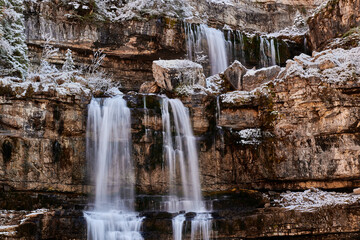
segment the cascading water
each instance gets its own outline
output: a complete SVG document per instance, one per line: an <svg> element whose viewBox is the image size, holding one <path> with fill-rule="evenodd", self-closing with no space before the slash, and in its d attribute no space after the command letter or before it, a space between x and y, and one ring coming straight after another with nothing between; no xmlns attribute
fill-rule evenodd
<svg viewBox="0 0 360 240"><path fill-rule="evenodd" d="M226 48L226 43L224 35L222 31L212 28L208 27L207 25L203 24L198 25L186 24L185 29L187 37L187 50L188 58L193 61L200 62L205 61L206 56L208 56L211 70L211 75L216 74L225 70L229 64Z"/></svg>
<svg viewBox="0 0 360 240"><path fill-rule="evenodd" d="M172 212L178 212L182 211L189 212L194 212L198 215L191 220L191 238L209 239L211 228L211 215L205 207L205 203L202 198L199 174L197 150L195 139L192 129L188 112L180 100L176 99L169 99L163 96L162 103L163 141L164 157L166 160L169 173L169 186L170 184L169 198L166 204L167 211ZM174 240L182 239L183 225L185 221L185 214L181 214L173 219L173 228ZM172 125L172 120L174 124Z"/></svg>
<svg viewBox="0 0 360 240"><path fill-rule="evenodd" d="M260 36L260 63L262 67L266 67L276 65L276 53L274 39L272 39L270 40L262 36Z"/></svg>
<svg viewBox="0 0 360 240"><path fill-rule="evenodd" d="M134 209L134 181L133 164L130 157L131 151L131 140L130 129L131 125L130 112L126 105L126 101L118 95L117 97L105 99L102 104L100 99L93 99L90 104L88 111L87 134L87 158L90 164L92 164L96 174L96 190L94 210L83 212L87 222L88 236L88 240L139 240L143 239L139 231L141 226L142 218L138 217Z"/></svg>
<svg viewBox="0 0 360 240"><path fill-rule="evenodd" d="M189 59L202 64L205 68L209 66L211 75L224 71L230 63L236 60L246 64L245 54L244 50L245 46L244 38L245 34L237 30L234 31L230 30L225 30L223 31L211 28L204 24L197 25L186 23L184 27L187 38L187 54ZM280 59L279 56L279 49L278 40L276 46L274 38L268 38L265 36L256 37L261 43L257 46L252 47L258 49L259 59L258 65L261 67L266 67L276 65L276 58Z"/></svg>

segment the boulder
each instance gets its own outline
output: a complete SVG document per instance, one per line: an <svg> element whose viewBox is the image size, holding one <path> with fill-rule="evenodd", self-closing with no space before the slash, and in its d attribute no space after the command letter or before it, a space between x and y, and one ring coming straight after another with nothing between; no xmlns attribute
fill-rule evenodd
<svg viewBox="0 0 360 240"><path fill-rule="evenodd" d="M243 75L242 86L242 90L246 91L250 91L263 84L267 82L275 79L279 73L281 69L279 66L270 66L272 67L263 68L256 70L248 70L244 76Z"/></svg>
<svg viewBox="0 0 360 240"><path fill-rule="evenodd" d="M139 93L158 93L160 92L160 88L159 87L156 83L155 81L146 81L148 82L144 82L140 87Z"/></svg>
<svg viewBox="0 0 360 240"><path fill-rule="evenodd" d="M203 68L201 65L188 60L157 60L159 61L154 61L152 66L153 74L156 84L160 87L169 91L171 91L180 85L191 85L198 84L205 87L205 76L203 72Z"/></svg>
<svg viewBox="0 0 360 240"><path fill-rule="evenodd" d="M230 83L232 87L236 90L242 90L242 79L243 77L247 71L247 70L239 61L235 60L224 72L224 80Z"/></svg>

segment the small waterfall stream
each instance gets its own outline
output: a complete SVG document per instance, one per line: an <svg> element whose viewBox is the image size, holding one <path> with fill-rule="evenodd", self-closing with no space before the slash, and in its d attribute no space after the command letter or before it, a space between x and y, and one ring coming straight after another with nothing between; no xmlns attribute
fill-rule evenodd
<svg viewBox="0 0 360 240"><path fill-rule="evenodd" d="M196 216L191 221L191 239L209 239L211 230L211 215L206 208L201 192L199 172L198 161L198 155L195 138L193 134L188 111L179 99L169 99L164 96L162 100L163 134L163 138L164 158L167 163L169 174L169 182L170 186L169 193L169 199L167 203L167 211L172 212L195 212ZM182 239L183 227L185 220L185 214L180 214L173 219L173 235L176 240Z"/></svg>
<svg viewBox="0 0 360 240"><path fill-rule="evenodd" d="M189 59L200 63L207 60L207 56L209 61L211 71L211 75L216 74L225 70L229 64L229 61L227 56L226 43L224 35L222 31L209 27L204 24L197 25L187 24L185 26L185 30L187 37L187 54Z"/></svg>
<svg viewBox="0 0 360 240"><path fill-rule="evenodd" d="M187 55L190 60L203 64L206 69L207 65L210 69L210 74L213 75L224 71L233 61L237 60L245 64L247 63L247 58L245 52L245 46L252 48L251 51L253 51L252 55L257 55L251 57L258 57L258 67L268 67L277 64L277 59L280 60L279 51L279 41L275 41L274 38L269 38L264 35L260 36L256 35L249 36L244 33L237 30L223 30L223 31L206 26L208 25L202 24L197 25L195 24L185 23L184 27L186 36L187 46ZM248 39L246 45L244 38Z"/></svg>
<svg viewBox="0 0 360 240"><path fill-rule="evenodd" d="M87 158L90 164L92 164L96 174L96 189L94 211L83 212L87 222L88 236L88 240L139 240L143 239L140 233L140 229L142 220L134 210L134 173L133 164L131 158L131 137L130 133L131 125L130 109L126 105L126 101L119 96L116 97L107 99L106 98L102 104L100 99L92 99L88 109L87 136Z"/></svg>

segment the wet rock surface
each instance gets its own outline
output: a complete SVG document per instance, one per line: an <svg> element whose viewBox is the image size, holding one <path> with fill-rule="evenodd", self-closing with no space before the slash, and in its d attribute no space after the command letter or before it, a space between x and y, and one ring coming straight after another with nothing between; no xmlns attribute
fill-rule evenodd
<svg viewBox="0 0 360 240"><path fill-rule="evenodd" d="M205 197L213 202L212 219L213 230L212 239L231 239L235 238L248 239L266 239L273 237L280 239L356 239L359 235L358 223L360 215L360 208L358 203L317 207L309 211L291 210L275 205L274 200L279 199L279 193L264 193L246 190L234 189L228 193L220 192L215 195ZM83 208L69 208L59 209L53 204L50 208L31 210L15 210L0 211L0 222L5 227L0 230L0 239L86 239L86 222L83 216ZM141 232L144 239L173 239L171 221L179 213L170 213L151 210L142 198L146 197L148 202L157 202L156 196L143 196L137 198L138 208L142 204L147 207L142 209L140 214L144 219ZM190 213L186 215L186 222L184 232L184 239L190 239L191 227L191 219L197 214Z"/></svg>

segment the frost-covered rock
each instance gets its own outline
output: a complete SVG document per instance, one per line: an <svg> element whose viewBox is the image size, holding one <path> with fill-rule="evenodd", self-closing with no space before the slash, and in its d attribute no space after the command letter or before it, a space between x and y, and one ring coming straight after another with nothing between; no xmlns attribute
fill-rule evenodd
<svg viewBox="0 0 360 240"><path fill-rule="evenodd" d="M287 65L285 70L279 74L279 79L283 79L297 76L303 78L307 78L314 77L320 79L324 82L335 83L344 83L349 80L354 81L360 81L360 47L357 47L349 50L340 49L328 50L320 52L314 52L312 57L305 54L295 57L294 60L288 60Z"/></svg>
<svg viewBox="0 0 360 240"><path fill-rule="evenodd" d="M349 49L360 46L360 26L356 27L351 29L340 37L334 39L324 48L327 49L334 49L338 48Z"/></svg>
<svg viewBox="0 0 360 240"><path fill-rule="evenodd" d="M95 0L98 10L102 16L111 21L120 21L127 20L135 18L140 18L147 15L154 16L159 16L163 15L171 17L180 18L187 18L192 16L193 9L186 0L138 0L122 1L100 0ZM76 7L77 5L73 6Z"/></svg>
<svg viewBox="0 0 360 240"><path fill-rule="evenodd" d="M346 193L328 192L319 190L319 189L314 188L301 192L288 192L280 194L280 199L276 199L274 203L278 203L281 206L291 210L295 210L307 212L315 211L322 207L348 204L352 204L357 202L360 200L360 196L352 194Z"/></svg>
<svg viewBox="0 0 360 240"><path fill-rule="evenodd" d="M153 75L158 86L164 89L171 91L177 87L181 85L191 85L198 84L205 87L205 76L203 72L203 69L201 65L188 60L159 60L154 62L152 67L153 71Z"/></svg>
<svg viewBox="0 0 360 240"><path fill-rule="evenodd" d="M272 67L263 68L256 70L248 70L244 76L243 75L242 88L245 91L250 91L258 87L264 83L271 81L275 79L279 73L281 69L279 66L270 66Z"/></svg>
<svg viewBox="0 0 360 240"><path fill-rule="evenodd" d="M231 90L232 89L232 85L223 79L224 77L223 73L219 73L219 74L214 75L207 78L206 81L206 90L208 94L212 95L216 95L225 93Z"/></svg>
<svg viewBox="0 0 360 240"><path fill-rule="evenodd" d="M231 84L234 89L237 90L241 90L243 89L242 84L242 79L245 74L247 71L247 70L240 62L236 60L224 71L224 79Z"/></svg>
<svg viewBox="0 0 360 240"><path fill-rule="evenodd" d="M60 84L56 82L48 81L43 82L37 81L33 82L30 80L25 81L18 78L13 78L7 77L5 78L0 78L0 87L1 91L4 95L11 96L19 98L26 97L30 97L34 95L40 95L44 96L55 97L76 96L77 98L82 97L91 97L91 92L89 88L78 82L64 82ZM38 77L33 79L39 79Z"/></svg>
<svg viewBox="0 0 360 240"><path fill-rule="evenodd" d="M207 89L203 87L204 86L197 84L193 84L195 85L182 85L176 88L176 90L175 90L178 95L184 95L186 96L198 94L202 95L206 95L207 93L206 91Z"/></svg>

